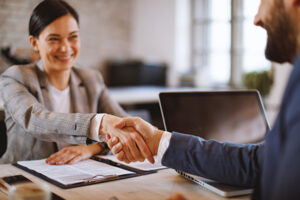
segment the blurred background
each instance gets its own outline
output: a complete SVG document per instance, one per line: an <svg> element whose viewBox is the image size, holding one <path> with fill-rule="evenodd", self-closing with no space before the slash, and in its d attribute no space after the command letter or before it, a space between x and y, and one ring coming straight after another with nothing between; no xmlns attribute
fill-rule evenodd
<svg viewBox="0 0 300 200"><path fill-rule="evenodd" d="M93 68L101 71L113 97L131 114L140 116L161 128L163 127L158 104L158 91L181 90L234 89L251 88L259 89L263 97L269 119L272 125L277 113L284 88L292 66L286 63L284 67L266 60L264 56L264 50L266 42L266 33L262 28L253 26L253 20L261 0L66 0L78 11L80 18L81 52L76 64L78 67ZM28 23L31 12L41 0L0 0L0 74L11 65L27 63L37 60L38 56L33 53L28 43Z"/></svg>

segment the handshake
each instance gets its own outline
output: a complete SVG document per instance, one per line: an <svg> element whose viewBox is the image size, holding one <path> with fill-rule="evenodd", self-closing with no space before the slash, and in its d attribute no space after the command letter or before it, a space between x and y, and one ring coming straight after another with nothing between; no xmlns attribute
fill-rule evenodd
<svg viewBox="0 0 300 200"><path fill-rule="evenodd" d="M136 117L120 118L109 114L105 114L102 120L101 125L99 129L99 134L106 136L107 143L109 147L115 156L121 161L128 163L138 161L143 162L146 158L149 162L154 163L154 159L153 156L157 155L158 148L163 132L140 118Z"/></svg>

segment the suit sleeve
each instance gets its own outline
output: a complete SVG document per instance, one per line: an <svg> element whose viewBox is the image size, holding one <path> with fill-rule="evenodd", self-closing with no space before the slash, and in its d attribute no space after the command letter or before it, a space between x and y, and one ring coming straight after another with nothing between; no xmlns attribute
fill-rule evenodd
<svg viewBox="0 0 300 200"><path fill-rule="evenodd" d="M93 118L95 114L82 114L76 113L72 114L58 113L48 111L42 104L38 102L35 96L33 96L23 84L9 75L4 73L0 78L0 85L1 97L4 104L5 110L15 123L22 127L26 132L41 140L51 142L56 142L60 141L71 144L86 144L87 137L89 137L89 128L91 119ZM11 71L11 73L18 73L18 71Z"/></svg>
<svg viewBox="0 0 300 200"><path fill-rule="evenodd" d="M261 169L262 157L264 147L264 143L256 144L242 144L220 143L213 140L205 140L199 137L173 132L169 146L162 159L162 164L168 167L183 171L228 184L233 185L252 187L258 182L260 169Z"/></svg>

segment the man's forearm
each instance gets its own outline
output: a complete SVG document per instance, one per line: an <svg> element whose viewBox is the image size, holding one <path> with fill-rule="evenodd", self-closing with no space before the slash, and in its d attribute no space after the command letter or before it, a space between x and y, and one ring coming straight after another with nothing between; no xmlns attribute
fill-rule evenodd
<svg viewBox="0 0 300 200"><path fill-rule="evenodd" d="M240 144L222 143L211 140L205 140L199 137L173 132L172 135L169 146L162 158L162 164L169 167L208 178L228 184L244 186L254 186L258 179L259 173L261 169L262 158L264 146L264 143L256 144Z"/></svg>

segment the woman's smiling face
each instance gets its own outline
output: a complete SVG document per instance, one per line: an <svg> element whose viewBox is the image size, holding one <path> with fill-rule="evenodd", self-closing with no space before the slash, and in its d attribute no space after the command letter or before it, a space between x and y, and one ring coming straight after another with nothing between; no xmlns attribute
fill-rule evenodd
<svg viewBox="0 0 300 200"><path fill-rule="evenodd" d="M80 47L79 28L77 23L73 16L69 14L67 14L55 20L43 29L38 38L33 37L35 36L30 36L30 42L34 49L35 50L39 51L46 72L55 72L67 70L70 70L78 55L80 51Z"/></svg>

